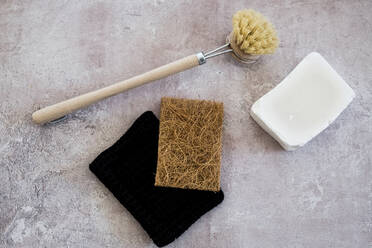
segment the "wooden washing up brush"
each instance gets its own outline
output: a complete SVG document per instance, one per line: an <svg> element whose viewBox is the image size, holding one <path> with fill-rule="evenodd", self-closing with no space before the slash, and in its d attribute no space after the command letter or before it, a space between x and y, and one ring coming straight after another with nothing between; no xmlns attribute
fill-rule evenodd
<svg viewBox="0 0 372 248"><path fill-rule="evenodd" d="M32 118L35 123L41 124L62 119L66 115L76 110L80 109L98 101L125 91L142 85L194 67L205 63L207 59L226 53L232 52L233 56L242 63L251 63L256 61L259 55L273 53L278 45L278 41L275 30L270 22L266 20L264 16L250 9L238 11L233 17L233 30L227 38L227 44L205 53L201 52L184 58L123 81L114 84L95 91L84 94L56 104L41 109L33 113Z"/></svg>

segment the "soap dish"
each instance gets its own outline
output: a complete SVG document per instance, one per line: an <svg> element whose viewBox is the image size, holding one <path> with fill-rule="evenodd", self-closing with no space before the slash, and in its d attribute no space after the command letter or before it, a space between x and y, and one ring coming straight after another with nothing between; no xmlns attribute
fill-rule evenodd
<svg viewBox="0 0 372 248"><path fill-rule="evenodd" d="M273 89L255 102L251 108L251 116L261 127L280 143L285 150L294 150L304 145L330 125L337 117L349 104L355 96L354 92L332 67L327 62L319 53L313 52L304 58L286 78Z"/></svg>

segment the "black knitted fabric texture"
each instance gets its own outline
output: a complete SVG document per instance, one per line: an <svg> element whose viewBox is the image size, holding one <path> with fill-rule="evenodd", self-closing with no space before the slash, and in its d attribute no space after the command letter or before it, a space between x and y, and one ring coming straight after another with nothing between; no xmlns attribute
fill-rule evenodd
<svg viewBox="0 0 372 248"><path fill-rule="evenodd" d="M184 232L197 220L204 214L223 201L224 196L222 191L216 192L171 188L159 187L154 186L157 161L159 125L159 121L153 113L149 111L142 114L122 137L112 146L100 154L90 165L90 169L99 179L137 220L149 235L156 245L160 247L164 246L172 242Z"/></svg>

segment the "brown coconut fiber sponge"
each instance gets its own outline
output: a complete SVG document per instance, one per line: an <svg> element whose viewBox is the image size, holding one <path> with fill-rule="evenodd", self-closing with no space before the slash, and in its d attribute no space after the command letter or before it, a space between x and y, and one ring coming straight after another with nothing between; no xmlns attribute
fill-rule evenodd
<svg viewBox="0 0 372 248"><path fill-rule="evenodd" d="M215 191L220 191L220 166L222 141L223 104L211 101L168 98L162 98L161 103L158 154L158 159L155 184L157 186Z"/></svg>

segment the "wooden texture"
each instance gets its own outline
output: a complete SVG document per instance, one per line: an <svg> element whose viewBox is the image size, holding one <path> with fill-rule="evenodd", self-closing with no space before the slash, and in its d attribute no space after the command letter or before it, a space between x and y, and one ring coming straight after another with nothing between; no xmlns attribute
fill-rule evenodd
<svg viewBox="0 0 372 248"><path fill-rule="evenodd" d="M40 124L55 120L65 115L82 108L101 100L128 90L142 85L168 76L191 68L199 65L197 55L191 55L186 57L162 66L142 74L114 84L110 86L78 96L56 104L44 108L37 111L32 114L32 118L35 123Z"/></svg>

